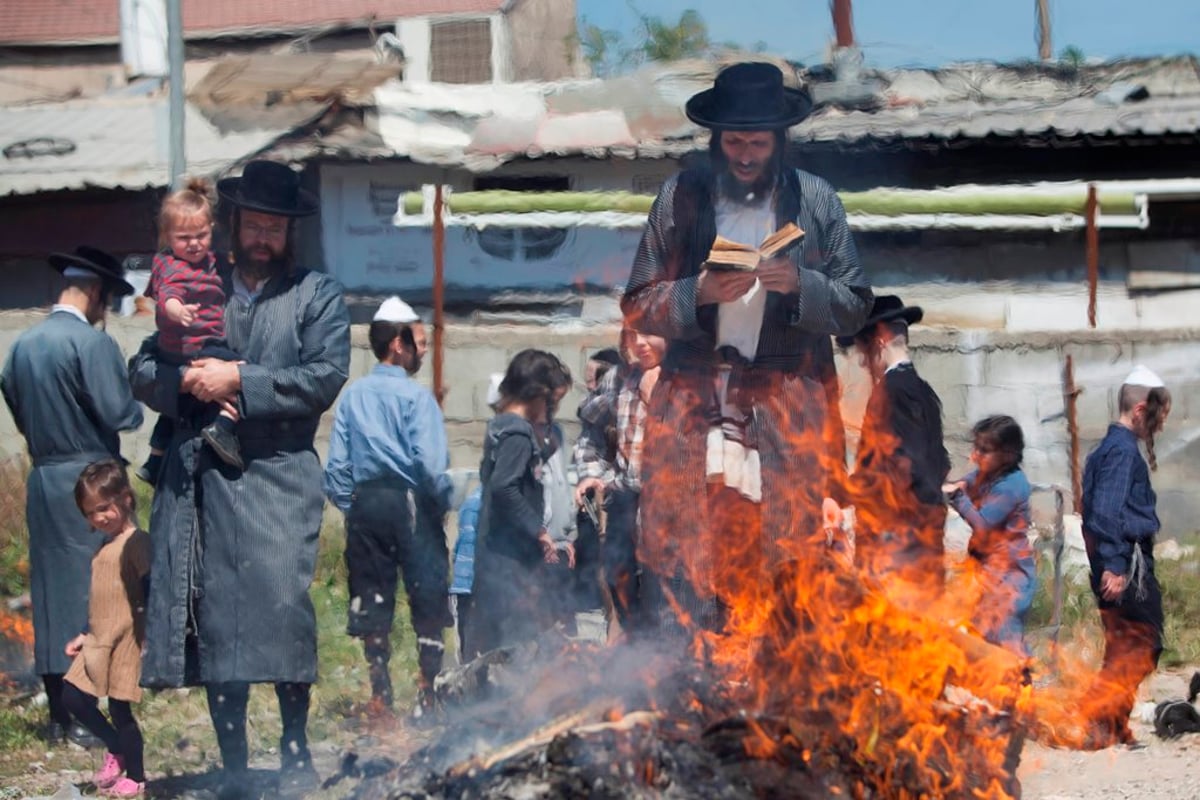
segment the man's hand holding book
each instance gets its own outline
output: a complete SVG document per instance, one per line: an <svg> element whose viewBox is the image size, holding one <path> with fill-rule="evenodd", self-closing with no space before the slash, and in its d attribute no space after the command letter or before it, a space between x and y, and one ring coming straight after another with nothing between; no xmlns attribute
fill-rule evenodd
<svg viewBox="0 0 1200 800"><path fill-rule="evenodd" d="M785 254L802 240L804 232L793 223L788 223L763 241L757 248L717 236L708 258L703 264L697 296L697 305L732 301L742 296L751 289L757 279L766 290L787 294L799 291L799 282L795 267Z"/></svg>

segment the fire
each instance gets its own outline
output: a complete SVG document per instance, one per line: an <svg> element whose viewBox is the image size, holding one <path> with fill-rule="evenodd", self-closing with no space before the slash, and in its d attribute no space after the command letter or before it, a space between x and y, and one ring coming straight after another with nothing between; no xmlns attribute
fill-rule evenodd
<svg viewBox="0 0 1200 800"><path fill-rule="evenodd" d="M0 608L0 637L10 641L32 646L33 640L33 622L26 617L8 612Z"/></svg>
<svg viewBox="0 0 1200 800"><path fill-rule="evenodd" d="M960 797L1005 798L1020 794L1014 774L1033 701L1026 659L975 636L967 622L976 613L981 580L968 565L949 592L941 592L941 558L860 573L847 556L829 548L826 530L796 531L768 545L760 515L753 510L739 517L722 512L698 542L690 530L680 529L682 570L698 586L710 588L725 606L724 624L718 631L700 630L692 639L692 653L715 668L725 697L752 717L743 742L748 757L769 760L785 748L815 763L835 752L859 762L858 792L895 797ZM859 525L869 530L900 530L923 541L941 541L942 532L913 512L917 505L900 476L885 476L868 487L870 502L856 503ZM828 432L818 432L794 447L800 453L829 453ZM798 472L793 483L809 503L819 496ZM880 439L861 445L888 451L896 442ZM646 551L658 555L657 542Z"/></svg>

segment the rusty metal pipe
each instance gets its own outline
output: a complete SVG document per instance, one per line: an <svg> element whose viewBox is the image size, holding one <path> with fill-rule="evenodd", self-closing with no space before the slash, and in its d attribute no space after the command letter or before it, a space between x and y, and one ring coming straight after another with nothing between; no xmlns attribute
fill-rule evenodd
<svg viewBox="0 0 1200 800"><path fill-rule="evenodd" d="M443 186L439 182L435 188L432 229L434 270L433 283L433 390L440 407L443 403L445 392L443 380L444 336L444 279L445 229L443 215Z"/></svg>

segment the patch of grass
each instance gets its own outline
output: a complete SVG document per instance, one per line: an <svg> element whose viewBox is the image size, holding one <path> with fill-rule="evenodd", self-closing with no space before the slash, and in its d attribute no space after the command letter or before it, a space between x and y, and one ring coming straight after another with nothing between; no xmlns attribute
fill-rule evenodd
<svg viewBox="0 0 1200 800"><path fill-rule="evenodd" d="M1165 649L1160 662L1163 666L1176 667L1200 664L1200 566L1194 558L1184 558L1176 561L1156 561L1156 572L1163 594L1165 622L1164 641Z"/></svg>
<svg viewBox="0 0 1200 800"><path fill-rule="evenodd" d="M309 732L311 742L334 742L339 748L350 747L361 731L351 723L370 697L367 669L360 642L345 633L349 598L343 557L344 541L342 514L328 510L322 526L315 578L310 592L317 616L319 680L314 687ZM68 778L81 784L98 765L98 755L73 748L47 749L38 735L47 718L45 708L25 689L0 681L0 785L20 784L19 796L54 793ZM148 692L134 710L144 734L147 770L153 775L198 775L216 767L219 758L203 688L193 688ZM27 560L28 541L24 521L24 489L27 470L22 462L0 463L0 597L13 597L28 591ZM415 640L401 583L392 638L392 673L398 712L402 712L414 702L417 670ZM277 702L271 685L254 685L251 692L247 730L252 762L276 763L280 727ZM140 523L147 527L153 490L135 481ZM31 765L44 765L45 773L31 772Z"/></svg>
<svg viewBox="0 0 1200 800"><path fill-rule="evenodd" d="M26 481L28 466L24 458L12 458L0 464L0 597L16 597L28 591L28 536L25 523Z"/></svg>

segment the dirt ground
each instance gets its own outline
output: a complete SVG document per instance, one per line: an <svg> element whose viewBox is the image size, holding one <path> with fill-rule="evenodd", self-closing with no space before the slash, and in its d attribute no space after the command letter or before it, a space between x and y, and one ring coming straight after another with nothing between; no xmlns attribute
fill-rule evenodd
<svg viewBox="0 0 1200 800"><path fill-rule="evenodd" d="M1200 734L1194 734L1171 741L1160 740L1154 733L1152 725L1133 719L1130 726L1138 740L1146 746L1142 749L1113 748L1091 753L1051 749L1031 742L1025 748L1019 773L1025 800L1193 800L1200 798ZM1141 697L1149 702L1185 696L1192 671L1159 671L1142 687Z"/></svg>
<svg viewBox="0 0 1200 800"><path fill-rule="evenodd" d="M1031 742L1025 746L1019 774L1025 800L1195 800L1200 797L1200 733L1169 742L1158 739L1151 725L1134 718L1130 724L1144 749L1113 748L1091 753L1053 749ZM75 785L86 785L90 759L80 751L70 764L32 764L31 773L21 778L0 778L0 800L27 796L44 800L75 800L86 796ZM382 737L364 736L346 741L314 744L314 760L323 779L335 775L344 750L354 750L365 760L382 754L400 760L431 734L403 726ZM217 775L215 771L169 777L151 774L150 797L212 800ZM1160 671L1141 690L1141 699L1154 702L1186 695L1190 670ZM269 796L276 763L272 757L257 760L253 772ZM347 796L358 782L350 778L315 794L312 800L330 800Z"/></svg>

